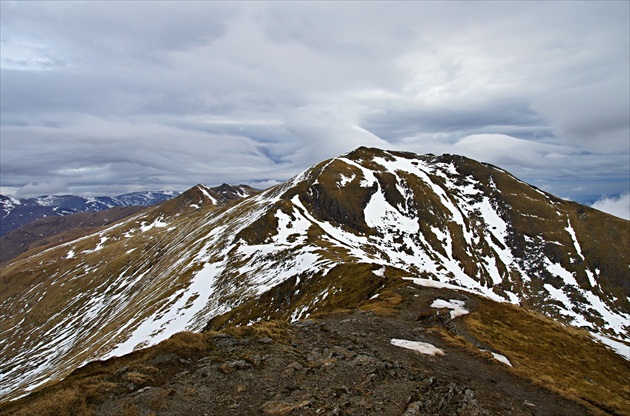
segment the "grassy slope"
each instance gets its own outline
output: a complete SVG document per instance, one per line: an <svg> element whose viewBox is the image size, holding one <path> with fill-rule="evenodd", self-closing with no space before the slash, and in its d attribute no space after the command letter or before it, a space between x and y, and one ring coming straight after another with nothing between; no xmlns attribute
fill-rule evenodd
<svg viewBox="0 0 630 416"><path fill-rule="evenodd" d="M479 305L475 311L464 317L465 326L472 335L480 341L506 356L514 366L514 371L521 375L555 391L559 391L566 396L583 400L611 414L630 414L630 363L592 338L586 331L563 325L541 315L510 304L494 302L484 298L478 298Z"/></svg>

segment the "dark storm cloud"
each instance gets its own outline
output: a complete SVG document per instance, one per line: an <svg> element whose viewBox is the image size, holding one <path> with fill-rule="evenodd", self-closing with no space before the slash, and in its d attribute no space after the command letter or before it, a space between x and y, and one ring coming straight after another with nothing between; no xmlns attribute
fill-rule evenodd
<svg viewBox="0 0 630 416"><path fill-rule="evenodd" d="M371 2L235 3L193 2L2 2L2 188L25 195L46 190L110 194L139 188L182 189L200 182L212 185L223 182L276 183L325 158L334 156L361 145L438 153L460 153L494 163L558 195L584 201L622 194L628 189L628 70L628 3L618 2L479 2Z"/></svg>

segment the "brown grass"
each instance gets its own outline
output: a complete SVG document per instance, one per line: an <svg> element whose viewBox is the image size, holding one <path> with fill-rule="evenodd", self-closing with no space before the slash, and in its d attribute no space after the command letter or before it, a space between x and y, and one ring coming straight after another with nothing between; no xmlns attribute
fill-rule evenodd
<svg viewBox="0 0 630 416"><path fill-rule="evenodd" d="M166 340L157 345L156 348L165 353L173 353L188 357L197 355L206 352L210 347L206 334L186 331L175 334Z"/></svg>
<svg viewBox="0 0 630 416"><path fill-rule="evenodd" d="M601 344L594 341L586 331L562 325L537 313L527 311L509 304L497 303L484 299L479 299L479 306L477 310L463 318L468 331L479 340L507 357L514 366L513 370L538 384L559 392L566 396L584 401L604 411L614 414L630 415L630 364L624 359Z"/></svg>
<svg viewBox="0 0 630 416"><path fill-rule="evenodd" d="M379 294L379 296L375 299L364 302L359 307L359 309L368 312L372 312L378 315L385 316L392 316L398 311L404 297L390 289Z"/></svg>
<svg viewBox="0 0 630 416"><path fill-rule="evenodd" d="M261 338L268 337L279 341L286 340L288 336L288 325L286 321L276 320L272 320L270 321L262 321L255 324L247 326L231 327L226 328L224 332L237 337L241 337Z"/></svg>

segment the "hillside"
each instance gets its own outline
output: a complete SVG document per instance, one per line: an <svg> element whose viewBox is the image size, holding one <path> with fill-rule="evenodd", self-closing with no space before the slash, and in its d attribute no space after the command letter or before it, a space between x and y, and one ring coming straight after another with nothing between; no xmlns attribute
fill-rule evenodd
<svg viewBox="0 0 630 416"><path fill-rule="evenodd" d="M3 391L7 399L60 379L89 361L117 356L163 341L180 331L201 331L276 320L292 322L355 306L410 279L425 290L458 291L448 299L461 299L461 295L493 301L481 311L517 305L566 325L582 328L613 346L623 355L627 353L630 285L626 276L630 259L630 222L553 196L521 182L503 170L454 155L419 155L363 148L316 165L286 183L240 201L216 205L201 187L89 235L42 251L28 253L2 269L1 314ZM505 342L506 325L485 318L470 322L465 331L480 331L467 340L464 331L450 340L488 345L513 361L516 372L531 368L537 356L553 370L539 373L558 381L558 373L572 373L575 360L566 344L571 335L556 341L554 355L536 353L532 346L540 341L530 332L517 342ZM558 383L558 389L605 409L607 400L567 390L578 389L578 375ZM628 379L627 362L616 354L595 371L604 371L610 363L620 370L621 381L603 380L607 392ZM623 412L628 391L617 389L613 412ZM601 355L595 344L583 340L591 357ZM517 318L525 329L539 318Z"/></svg>
<svg viewBox="0 0 630 416"><path fill-rule="evenodd" d="M155 346L118 358L92 363L74 372L62 382L20 400L0 406L0 415L67 414L117 415L148 414L173 415L185 414L230 415L256 414L277 415L374 415L550 415L629 414L628 401L629 364L620 357L589 339L585 332L571 330L543 317L503 303L497 303L463 292L417 286L397 279L387 279L390 286L374 299L301 321L265 321L251 326L199 333L182 332ZM500 329L507 339L537 337L536 343L487 344L475 338L490 328ZM514 327L502 328L487 320L490 316ZM563 370L577 363L581 364L570 373ZM452 318L454 310L464 314Z"/></svg>
<svg viewBox="0 0 630 416"><path fill-rule="evenodd" d="M46 217L35 220L5 234L0 237L0 265L34 248L41 246L46 246L72 240L93 232L95 228L103 227L140 211L145 207L135 206L131 207L118 207L96 212L89 212L58 216Z"/></svg>

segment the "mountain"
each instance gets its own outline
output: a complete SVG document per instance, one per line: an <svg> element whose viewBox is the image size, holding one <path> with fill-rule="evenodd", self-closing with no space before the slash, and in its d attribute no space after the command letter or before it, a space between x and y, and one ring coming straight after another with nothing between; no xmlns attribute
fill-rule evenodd
<svg viewBox="0 0 630 416"><path fill-rule="evenodd" d="M8 196L0 195L0 236L5 234L37 219L54 216L63 216L76 213L87 212L96 212L116 207L139 206L151 206L172 198L180 194L173 191L148 191L146 192L136 192L120 195L116 197L86 197L70 195L53 195L34 198L18 199Z"/></svg>
<svg viewBox="0 0 630 416"><path fill-rule="evenodd" d="M65 213L61 215L45 216L30 222L0 236L0 245L2 249L0 256L0 265L35 247L63 242L94 231L94 227L100 227L119 220L144 208L162 202L179 193L169 193L146 192L121 195L113 199L109 204L123 204L114 208L70 214ZM225 184L211 188L199 184L196 189L204 189L205 194L200 195L197 199L211 198L214 204L220 205L252 195L260 191L245 185L235 186ZM22 218L27 218L31 215L27 212ZM90 209L96 207L91 204ZM4 198L5 202L11 199Z"/></svg>
<svg viewBox="0 0 630 416"><path fill-rule="evenodd" d="M541 382L561 379L558 373L566 372L574 381L554 381L553 387L567 395L577 396L601 409L624 414L624 381L630 381L627 361L590 341L587 331L627 357L630 283L627 278L630 256L630 222L551 195L526 184L499 168L454 155L433 156L360 148L350 153L318 164L285 183L248 198L217 205L215 195L198 186L173 199L83 237L51 248L27 253L3 268L0 295L1 367L4 398L13 398L62 378L88 362L120 356L161 342L181 331L220 330L278 320L292 322L368 305L378 315L391 303L403 310L417 296L440 293L447 312L463 305L474 310L460 328L427 312L438 298L417 309L416 324L436 334L404 332L390 339L423 339L453 345L492 346L493 352L505 355L528 378L535 367ZM601 376L606 380L593 381L613 396L596 396L589 381ZM579 344L588 360L570 368ZM190 342L207 352L204 335ZM608 375L604 364L621 369ZM416 294L403 293L410 287L420 288Z"/></svg>

